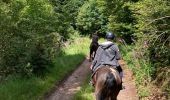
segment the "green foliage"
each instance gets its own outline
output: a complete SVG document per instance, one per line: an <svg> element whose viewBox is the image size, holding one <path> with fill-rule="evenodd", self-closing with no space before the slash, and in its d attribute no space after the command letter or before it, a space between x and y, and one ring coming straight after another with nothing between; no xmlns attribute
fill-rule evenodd
<svg viewBox="0 0 170 100"><path fill-rule="evenodd" d="M79 6L80 8L82 4L83 6L84 0L63 0L65 1L61 0L50 0L50 1L54 6L54 10L57 15L57 16L59 23L59 27L57 28L57 32L61 33L59 34L63 36L64 40L68 39L69 37L70 32L72 34L73 34L78 31L76 31L77 28L76 23L77 15L79 10Z"/></svg>
<svg viewBox="0 0 170 100"><path fill-rule="evenodd" d="M169 17L170 11L170 7L169 9L170 2L165 0L164 1L160 0L143 0L135 3L131 3L130 9L134 12L133 17L135 17L137 21L133 24L135 28L136 27L134 36L135 35L137 37L137 41L136 41L133 53L132 52L134 58L129 60L138 68L134 68L134 72L136 75L137 81L137 85L139 85L139 89L143 86L147 86L152 82L153 82L168 94L170 93L169 88L169 84L167 84L169 81L167 77L168 73L169 75L170 56L168 52L170 52L170 35L169 31L170 25L170 20L169 22L170 16ZM141 69L140 73L138 73L138 69ZM142 92L138 92L141 93L141 97L143 94ZM142 82L144 79L146 81ZM142 84L139 80L141 80Z"/></svg>
<svg viewBox="0 0 170 100"><path fill-rule="evenodd" d="M84 34L91 34L97 31L104 36L106 31L113 31L118 37L122 39L129 44L133 43L135 45L132 49L132 52L127 54L125 58L126 58L133 67L132 68L136 76L137 81L137 85L145 85L150 82L154 81L161 84L157 86L163 86L162 90L168 93L170 92L169 85L169 79L165 78L169 75L170 55L170 11L170 1L166 0L48 0L0 0L0 35L0 76L6 76L12 74L17 73L28 76L32 76L34 74L42 75L46 72L50 71L50 69L53 64L52 60L53 60L58 52L61 55L60 47L66 45L70 44L70 42L64 43L67 40L71 41L77 38L79 33ZM147 90L143 92L138 92L144 96L148 95ZM146 81L141 84L144 79ZM127 53L129 51L122 51ZM63 50L62 53L66 53Z"/></svg>
<svg viewBox="0 0 170 100"><path fill-rule="evenodd" d="M70 23L74 23L75 25L76 16L78 12L78 8L82 5L84 0L79 1L75 0L71 0L62 2L59 0L49 2L48 0L12 0L4 1L0 0L0 17L1 21L0 26L0 31L1 35L0 40L0 75L4 76L15 73L19 73L23 75L31 76L33 73L40 75L47 71L49 66L51 66L53 60L56 54L59 50L65 40L73 33L78 32L74 28Z"/></svg>
<svg viewBox="0 0 170 100"><path fill-rule="evenodd" d="M40 1L32 0L27 1L25 0L16 0L8 3L7 4L1 1L0 2L0 11L1 9L0 17L2 21L0 24L0 31L1 35L0 40L0 48L1 46L0 53L0 74L2 75L6 75L14 73L20 73L26 75L31 75L34 71L35 73L40 70L38 69L44 70L52 63L51 61L53 58L57 49L58 48L56 48L59 43L55 42L58 41L60 37L57 32L56 34L51 33L57 31L56 29L58 26L57 18L54 13L53 8L46 0L38 0Z"/></svg>
<svg viewBox="0 0 170 100"><path fill-rule="evenodd" d="M88 49L90 40L87 38L80 38L80 37L77 39L70 43L72 44L66 46L62 52L58 53L58 54L53 61L54 62L54 66L49 66L49 73L45 74L45 76L43 77L37 77L36 75L32 75L32 77L28 78L20 76L15 76L13 75L9 76L7 80L0 83L0 99L5 100L40 100L44 99L44 94L48 93L51 89L55 87L56 84L71 72L75 69L76 69L79 64L85 59L85 57L89 50Z"/></svg>
<svg viewBox="0 0 170 100"><path fill-rule="evenodd" d="M142 52L146 55L146 59L147 58L149 57L150 62L156 67L168 67L169 64L170 66L170 62L169 58L170 56L168 52L170 52L169 49L170 51L170 35L169 30L170 26L169 23L170 23L168 15L170 14L170 7L169 9L170 2L168 1L150 0L148 1L142 1L138 3L137 2L136 8L139 8L138 13L139 11L140 15L136 15L138 19L138 22L137 27L139 27L139 29L138 31L142 33L139 33L135 35L142 39L137 40L139 41L138 45L145 45L141 49L145 48L146 50ZM151 10L146 10L149 9Z"/></svg>
<svg viewBox="0 0 170 100"><path fill-rule="evenodd" d="M95 99L94 96L94 92L93 94L94 88L95 87L93 87L88 84L90 79L90 76L88 76L88 79L87 77L85 84L84 82L83 86L80 91L77 92L74 97L73 100L94 100Z"/></svg>
<svg viewBox="0 0 170 100"><path fill-rule="evenodd" d="M132 70L135 76L135 81L138 89L137 90L139 91L137 91L140 98L143 98L149 96L151 92L149 89L149 86L151 83L150 84L151 80L151 76L152 76L154 71L154 67L150 65L148 61L141 58L138 58L140 54L140 52L136 52L136 50L133 50L134 46L121 46L120 50L122 55L124 59L127 63L128 67Z"/></svg>
<svg viewBox="0 0 170 100"><path fill-rule="evenodd" d="M128 3L125 2L123 3L116 8L114 14L113 12L109 18L109 22L108 26L110 30L114 32L118 37L120 37L125 40L126 43L131 44L133 41L134 37L133 35L135 31L135 27L134 25L136 21L135 17L133 16L133 12L130 8Z"/></svg>
<svg viewBox="0 0 170 100"><path fill-rule="evenodd" d="M107 20L105 16L99 11L96 0L88 0L90 1L86 1L82 7L80 9L78 13L77 20L77 26L80 31L84 34L91 34L97 31L103 32L104 31L105 31L106 24Z"/></svg>

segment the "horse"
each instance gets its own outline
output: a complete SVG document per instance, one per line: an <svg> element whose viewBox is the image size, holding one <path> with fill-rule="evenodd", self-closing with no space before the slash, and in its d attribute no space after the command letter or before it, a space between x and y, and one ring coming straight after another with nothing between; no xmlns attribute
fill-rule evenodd
<svg viewBox="0 0 170 100"><path fill-rule="evenodd" d="M93 81L94 81L95 93L96 100L117 100L117 97L121 89L122 80L121 79L119 75L119 72L116 70L118 69L116 69L111 66L103 66L97 69L92 77Z"/></svg>
<svg viewBox="0 0 170 100"><path fill-rule="evenodd" d="M90 47L90 61L94 59L96 52L98 48L98 42L91 42Z"/></svg>
<svg viewBox="0 0 170 100"><path fill-rule="evenodd" d="M98 48L98 44L99 46L98 42L98 38L97 34L94 34L92 37L92 41L90 45L90 60L89 61L93 60L95 56L96 52Z"/></svg>

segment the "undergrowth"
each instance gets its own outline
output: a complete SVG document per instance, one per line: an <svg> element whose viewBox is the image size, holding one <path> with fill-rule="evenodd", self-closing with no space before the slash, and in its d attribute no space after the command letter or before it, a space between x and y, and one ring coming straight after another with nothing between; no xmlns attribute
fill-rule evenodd
<svg viewBox="0 0 170 100"><path fill-rule="evenodd" d="M88 84L90 79L90 75L89 75L81 88L81 90L76 93L73 99L74 100L94 100L95 99L94 96L94 87L92 87L92 86Z"/></svg>
<svg viewBox="0 0 170 100"><path fill-rule="evenodd" d="M151 65L150 63L145 60L137 58L137 54L136 53L133 49L133 46L121 46L121 50L120 50L124 59L127 63L128 67L132 70L135 76L135 80L138 90L138 94L140 98L141 98L149 96L150 93L149 88L150 88L149 85L151 81L151 79L152 71L154 70L152 66Z"/></svg>
<svg viewBox="0 0 170 100"><path fill-rule="evenodd" d="M0 83L0 100L36 100L43 99L44 95L45 94L52 89L59 80L63 80L61 79L70 72L74 70L85 58L87 53L88 53L89 43L89 39L87 38L79 38L64 47L62 52L60 52L53 62L54 64L54 66L49 66L49 72L43 77L35 76L35 75L30 77L30 78L18 76L9 76L7 80Z"/></svg>
<svg viewBox="0 0 170 100"><path fill-rule="evenodd" d="M160 95L158 96L166 98L168 99L170 91L170 84L169 86L170 78L169 80L168 75L170 75L170 70L167 68L157 68L152 64L151 63L148 58L143 57L142 59L141 55L144 56L146 56L140 53L143 53L138 51L140 50L135 50L133 45L130 46L121 46L121 50L120 50L124 59L127 62L128 66L133 72L135 76L135 80L138 91L138 96L139 94L140 99L144 99L144 100L149 97L153 95ZM158 88L158 91L152 91L154 86ZM140 48L139 45L138 48ZM159 91L160 89L161 91L161 92ZM159 93L156 93L157 92Z"/></svg>

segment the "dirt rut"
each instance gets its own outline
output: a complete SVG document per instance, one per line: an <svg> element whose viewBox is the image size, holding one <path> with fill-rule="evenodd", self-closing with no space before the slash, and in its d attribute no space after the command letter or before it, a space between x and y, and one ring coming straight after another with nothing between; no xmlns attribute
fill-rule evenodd
<svg viewBox="0 0 170 100"><path fill-rule="evenodd" d="M63 82L59 85L57 87L55 91L45 99L48 100L72 100L73 97L76 92L80 90L82 84L87 77L88 74L90 74L89 65L90 67L90 62L86 59L70 76ZM124 61L122 61L120 62L122 67L123 67L124 73L123 84L125 87L125 89L120 91L119 95L118 96L118 100L139 100L139 99L137 95L135 84L132 74L132 73L127 67Z"/></svg>
<svg viewBox="0 0 170 100"><path fill-rule="evenodd" d="M121 61L120 62L120 63L123 69L124 73L123 82L123 86L125 86L125 89L120 91L119 95L118 96L118 100L139 100L139 97L138 97L136 88L134 79L133 78L132 72L128 69L126 64L123 60Z"/></svg>
<svg viewBox="0 0 170 100"><path fill-rule="evenodd" d="M71 75L61 84L60 84L54 92L55 93L52 93L48 98L47 96L46 100L72 100L72 98L76 92L80 90L82 84L86 79L88 74L90 74L90 70L89 68L90 64L88 60L86 59Z"/></svg>

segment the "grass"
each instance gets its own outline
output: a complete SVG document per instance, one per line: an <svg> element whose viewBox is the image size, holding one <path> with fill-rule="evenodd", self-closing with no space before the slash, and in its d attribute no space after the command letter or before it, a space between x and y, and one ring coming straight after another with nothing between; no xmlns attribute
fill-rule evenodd
<svg viewBox="0 0 170 100"><path fill-rule="evenodd" d="M54 87L56 83L63 79L63 77L73 70L84 60L86 55L88 52L89 44L90 40L87 38L78 38L77 40L70 45L63 49L63 53L58 56L54 61L55 66L51 66L50 70L49 68L49 73L44 77L42 78L35 76L30 77L32 78L27 78L12 76L5 81L0 83L0 100L38 100L43 99L44 95Z"/></svg>
<svg viewBox="0 0 170 100"><path fill-rule="evenodd" d="M94 100L95 98L94 97L93 90L94 92L94 87L92 87L92 86L88 84L90 79L90 75L89 78L88 76L84 84L81 88L81 90L76 93L73 99L74 100Z"/></svg>
<svg viewBox="0 0 170 100"><path fill-rule="evenodd" d="M134 52L134 46L122 46L120 51L122 51L123 56L127 63L129 68L132 69L133 72L135 76L135 80L138 91L138 96L139 94L140 99L145 99L150 96L152 96L151 94L164 96L165 98L169 100L170 94L170 80L168 76L170 75L170 71L168 67L157 66L157 67L153 64L151 64L151 63L148 56L144 55L142 56L138 53L142 53L140 51L136 52L135 50ZM160 91L155 91L155 87Z"/></svg>
<svg viewBox="0 0 170 100"><path fill-rule="evenodd" d="M143 59L139 59L133 50L134 47L132 46L121 46L120 50L124 59L127 63L128 67L132 70L135 76L135 82L136 84L139 97L142 98L146 97L150 95L150 86L149 86L151 82L151 76L154 69L153 68L149 62L147 62L147 61Z"/></svg>

